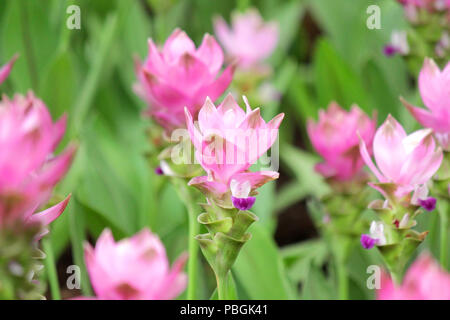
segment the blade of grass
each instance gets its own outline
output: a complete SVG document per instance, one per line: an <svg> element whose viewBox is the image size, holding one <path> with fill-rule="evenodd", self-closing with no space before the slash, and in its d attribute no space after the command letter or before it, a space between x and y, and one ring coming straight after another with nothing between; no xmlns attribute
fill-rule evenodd
<svg viewBox="0 0 450 320"><path fill-rule="evenodd" d="M50 287L51 294L53 300L61 300L61 295L59 285L58 277L56 269L55 261L54 257L53 248L49 239L43 239L42 242L43 249L46 255L45 262L44 260L45 265L45 269Z"/></svg>
<svg viewBox="0 0 450 320"><path fill-rule="evenodd" d="M81 273L81 290L84 296L92 296L92 291L86 267L84 261L83 246L86 239L85 229L85 224L84 213L81 209L77 202L76 197L73 197L69 206L66 210L68 210L69 220L69 228L70 236L72 247L72 251L73 259L75 264L80 267Z"/></svg>
<svg viewBox="0 0 450 320"><path fill-rule="evenodd" d="M73 119L75 134L79 134L80 131L93 100L100 78L104 63L106 60L112 45L119 21L117 13L107 17L101 33L103 35L100 40L99 49L96 54L83 85L82 89L80 90L81 94L74 107Z"/></svg>

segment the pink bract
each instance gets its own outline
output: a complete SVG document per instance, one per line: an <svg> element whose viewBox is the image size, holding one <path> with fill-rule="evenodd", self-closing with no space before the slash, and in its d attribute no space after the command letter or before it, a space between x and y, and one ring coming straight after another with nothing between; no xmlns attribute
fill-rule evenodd
<svg viewBox="0 0 450 320"><path fill-rule="evenodd" d="M185 128L184 107L188 109L195 117L207 96L214 101L223 93L231 82L234 70L234 65L228 66L220 76L218 76L223 63L223 51L211 35L206 34L198 50L192 41L183 30L176 29L167 40L162 49L158 49L151 38L149 41L149 52L145 62L137 64L136 70L139 82L136 88L138 93L149 105L147 114L154 119L168 132L178 128Z"/></svg>
<svg viewBox="0 0 450 320"><path fill-rule="evenodd" d="M16 54L8 63L0 68L0 84L6 80L10 73L14 64L18 57Z"/></svg>

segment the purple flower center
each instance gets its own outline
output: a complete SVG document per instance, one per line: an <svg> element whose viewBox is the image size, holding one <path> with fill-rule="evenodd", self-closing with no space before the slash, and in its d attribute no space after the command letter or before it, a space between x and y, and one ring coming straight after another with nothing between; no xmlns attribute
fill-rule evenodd
<svg viewBox="0 0 450 320"><path fill-rule="evenodd" d="M362 234L360 239L361 245L362 245L364 249L369 249L373 248L375 244L377 244L379 240L377 239L375 239L366 234Z"/></svg>
<svg viewBox="0 0 450 320"><path fill-rule="evenodd" d="M397 53L397 49L392 45L388 44L390 45L386 45L383 49L383 53L388 57L390 57Z"/></svg>
<svg viewBox="0 0 450 320"><path fill-rule="evenodd" d="M419 199L419 201L418 201L421 207L422 207L427 211L432 211L435 209L437 200L435 198L431 197L428 198L424 200Z"/></svg>
<svg viewBox="0 0 450 320"><path fill-rule="evenodd" d="M154 169L155 174L160 175L164 175L164 173L161 167L159 166L155 168L155 171Z"/></svg>
<svg viewBox="0 0 450 320"><path fill-rule="evenodd" d="M255 197L239 198L232 196L231 199L234 206L236 208L243 211L251 209L251 208L254 204L256 199Z"/></svg>

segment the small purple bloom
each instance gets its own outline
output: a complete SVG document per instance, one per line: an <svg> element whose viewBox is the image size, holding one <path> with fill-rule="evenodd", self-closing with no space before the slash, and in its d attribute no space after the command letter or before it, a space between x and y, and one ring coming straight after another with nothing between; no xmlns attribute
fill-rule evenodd
<svg viewBox="0 0 450 320"><path fill-rule="evenodd" d="M160 175L164 175L164 173L161 167L159 166L155 168L155 171L154 169L155 174Z"/></svg>
<svg viewBox="0 0 450 320"><path fill-rule="evenodd" d="M383 53L388 57L390 57L396 54L397 53L397 49L392 45L389 44L387 45L383 48Z"/></svg>
<svg viewBox="0 0 450 320"><path fill-rule="evenodd" d="M251 208L254 204L256 199L255 197L239 198L233 196L231 197L234 207L236 208L243 211L251 209Z"/></svg>
<svg viewBox="0 0 450 320"><path fill-rule="evenodd" d="M427 211L432 211L435 209L437 200L435 198L431 197L428 198L424 200L420 199L418 201L421 207L422 207Z"/></svg>
<svg viewBox="0 0 450 320"><path fill-rule="evenodd" d="M378 239L375 239L366 234L362 234L360 239L361 245L362 245L364 249L370 249L374 247L374 245L378 243Z"/></svg>

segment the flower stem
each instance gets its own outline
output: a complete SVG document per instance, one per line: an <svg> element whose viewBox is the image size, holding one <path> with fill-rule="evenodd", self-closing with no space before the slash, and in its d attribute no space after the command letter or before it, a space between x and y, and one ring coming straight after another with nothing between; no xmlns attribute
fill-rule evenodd
<svg viewBox="0 0 450 320"><path fill-rule="evenodd" d="M222 276L216 275L217 287L218 296L218 300L227 300L227 274Z"/></svg>
<svg viewBox="0 0 450 320"><path fill-rule="evenodd" d="M196 213L193 208L193 206L188 206L189 232L188 249L189 253L188 268L188 281L187 300L194 300L196 296L197 272L197 267L199 246L195 238L195 237L199 232L199 225L196 220Z"/></svg>
<svg viewBox="0 0 450 320"><path fill-rule="evenodd" d="M49 239L43 239L42 243L46 256L45 261L46 271L48 279L53 300L61 300L61 296L56 268L53 249L52 245Z"/></svg>
<svg viewBox="0 0 450 320"><path fill-rule="evenodd" d="M196 207L195 201L188 188L186 181L182 179L174 178L173 181L179 196L184 203L186 207L188 215L188 251L189 255L188 264L188 276L187 299L192 300L196 299L198 267L198 256L199 246L195 238L195 237L199 232L200 226L197 221L197 215L199 211Z"/></svg>
<svg viewBox="0 0 450 320"><path fill-rule="evenodd" d="M448 234L448 209L449 209L447 205L442 205L440 206L439 206L440 228L440 263L442 267L446 270L447 270L448 266L447 252ZM444 201L440 201L441 204Z"/></svg>
<svg viewBox="0 0 450 320"><path fill-rule="evenodd" d="M391 276L392 279L397 286L401 285L401 278L402 278L400 273L396 272L395 272L391 270L390 272Z"/></svg>
<svg viewBox="0 0 450 320"><path fill-rule="evenodd" d="M345 264L339 261L336 261L336 268L338 284L338 296L339 300L347 300L348 298L348 290L349 290L348 286L348 282L349 280L347 271L345 267Z"/></svg>

